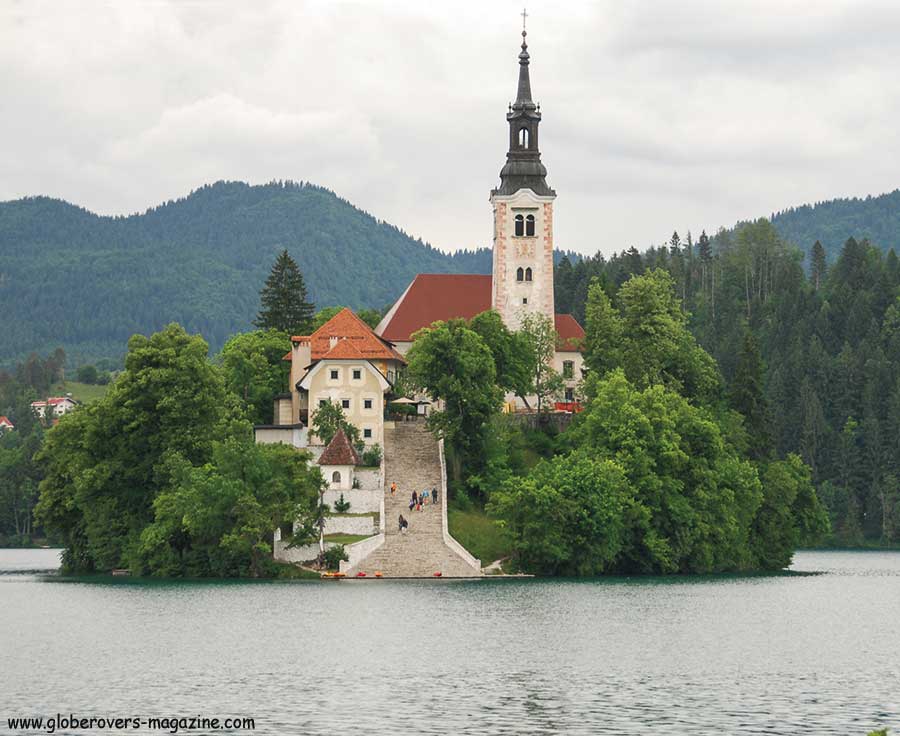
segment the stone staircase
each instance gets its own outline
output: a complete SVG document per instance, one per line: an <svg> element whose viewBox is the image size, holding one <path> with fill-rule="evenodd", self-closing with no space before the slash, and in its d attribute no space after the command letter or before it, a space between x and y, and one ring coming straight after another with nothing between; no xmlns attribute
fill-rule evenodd
<svg viewBox="0 0 900 736"><path fill-rule="evenodd" d="M413 489L419 494L423 489L441 488L441 468L438 444L423 422L398 422L394 428L386 426L384 430L385 494L385 543L347 572L349 578L362 571L370 576L379 571L386 577L433 577L435 572L441 572L443 577L476 577L481 575L444 542L442 531L442 510L446 500L441 493L438 505L427 504L421 512L409 510L408 506ZM397 525L400 513L410 522L407 531L401 534ZM390 494L390 484L396 482L398 489L394 498Z"/></svg>

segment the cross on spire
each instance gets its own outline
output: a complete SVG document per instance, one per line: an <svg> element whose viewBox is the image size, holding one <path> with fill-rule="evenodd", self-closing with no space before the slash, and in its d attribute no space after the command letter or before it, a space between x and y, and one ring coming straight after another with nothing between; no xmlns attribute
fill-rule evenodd
<svg viewBox="0 0 900 736"><path fill-rule="evenodd" d="M523 19L523 35L526 31L526 21L528 14L527 15L527 11L524 7L523 10L521 14Z"/></svg>

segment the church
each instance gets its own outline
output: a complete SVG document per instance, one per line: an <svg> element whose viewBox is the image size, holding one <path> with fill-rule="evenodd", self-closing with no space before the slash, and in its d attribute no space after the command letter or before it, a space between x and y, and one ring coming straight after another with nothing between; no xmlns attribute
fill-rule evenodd
<svg viewBox="0 0 900 736"><path fill-rule="evenodd" d="M525 313L542 313L555 327L559 339L553 368L563 376L565 383L564 406L571 406L575 400L575 389L582 375L583 357L580 350L585 331L571 315L554 313L554 258L553 211L556 194L547 183L547 169L541 161L539 146L540 107L532 100L527 33L523 28L519 65L517 95L507 114L509 138L506 162L500 173L500 186L490 192L490 200L493 210L492 275L418 274L375 329L376 334L393 345L401 355L407 352L416 331L435 322L459 318L469 319L488 309L496 310L510 329L517 330ZM514 397L508 396L507 410L519 410Z"/></svg>
<svg viewBox="0 0 900 736"><path fill-rule="evenodd" d="M281 442L302 448L321 444L308 431L317 407L329 401L340 405L351 423L359 429L362 442L369 446L383 443L385 410L395 379L406 365L405 357L418 330L454 318L470 319L493 308L512 331L520 327L524 314L540 313L556 328L557 344L553 367L564 379L564 394L555 399L556 410L577 411L576 389L585 367L581 350L585 332L571 315L554 313L554 257L553 214L556 192L546 183L547 174L539 149L540 107L532 99L526 33L523 29L516 98L507 111L509 138L506 162L500 173L500 185L489 194L494 217L492 275L417 274L374 331L347 308L310 335L291 337L291 351L284 357L291 362L290 391L275 398L274 423L255 427L258 442ZM528 397L528 407L517 396L507 395L505 411L513 412L534 407L533 397Z"/></svg>

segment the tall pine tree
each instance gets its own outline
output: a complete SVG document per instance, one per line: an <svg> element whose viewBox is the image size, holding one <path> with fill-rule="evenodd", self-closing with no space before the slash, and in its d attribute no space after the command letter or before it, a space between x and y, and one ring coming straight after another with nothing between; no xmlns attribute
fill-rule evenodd
<svg viewBox="0 0 900 736"><path fill-rule="evenodd" d="M260 294L261 307L254 325L263 330L275 329L293 335L304 335L310 332L313 325L314 305L307 300L307 292L303 276L296 263L290 256L287 250L283 250L278 256Z"/></svg>
<svg viewBox="0 0 900 736"><path fill-rule="evenodd" d="M769 456L772 450L771 422L768 405L764 394L763 379L763 365L757 341L752 331L746 330L734 377L730 390L730 399L732 407L744 416L749 438L749 448L751 456L759 461Z"/></svg>

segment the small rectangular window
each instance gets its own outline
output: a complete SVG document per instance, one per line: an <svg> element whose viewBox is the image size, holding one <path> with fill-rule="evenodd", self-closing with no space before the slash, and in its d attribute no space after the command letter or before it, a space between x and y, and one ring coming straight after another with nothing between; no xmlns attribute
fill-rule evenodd
<svg viewBox="0 0 900 736"><path fill-rule="evenodd" d="M330 376L331 380L338 380L339 374L338 370L333 368L330 372Z"/></svg>
<svg viewBox="0 0 900 736"><path fill-rule="evenodd" d="M563 377L567 379L573 378L574 374L574 361L563 361Z"/></svg>
<svg viewBox="0 0 900 736"><path fill-rule="evenodd" d="M372 430L370 429L365 429L364 428L363 433L364 438L371 438L372 436Z"/></svg>
<svg viewBox="0 0 900 736"><path fill-rule="evenodd" d="M364 408L367 409L372 409L373 407L373 403L372 399L364 399Z"/></svg>
<svg viewBox="0 0 900 736"><path fill-rule="evenodd" d="M343 399L342 398L341 403L343 409L349 409L350 407L350 400L348 399Z"/></svg>
<svg viewBox="0 0 900 736"><path fill-rule="evenodd" d="M523 297L522 302L523 305L527 305L528 303L528 299L527 297Z"/></svg>
<svg viewBox="0 0 900 736"><path fill-rule="evenodd" d="M361 370L359 369L354 369L352 375L354 380L360 380L362 377Z"/></svg>
<svg viewBox="0 0 900 736"><path fill-rule="evenodd" d="M565 391L565 398L566 402L570 403L574 402L574 390L571 388L567 388Z"/></svg>
<svg viewBox="0 0 900 736"><path fill-rule="evenodd" d="M326 399L320 399L319 402L318 401L320 407L323 406L325 406L328 402L328 400Z"/></svg>

